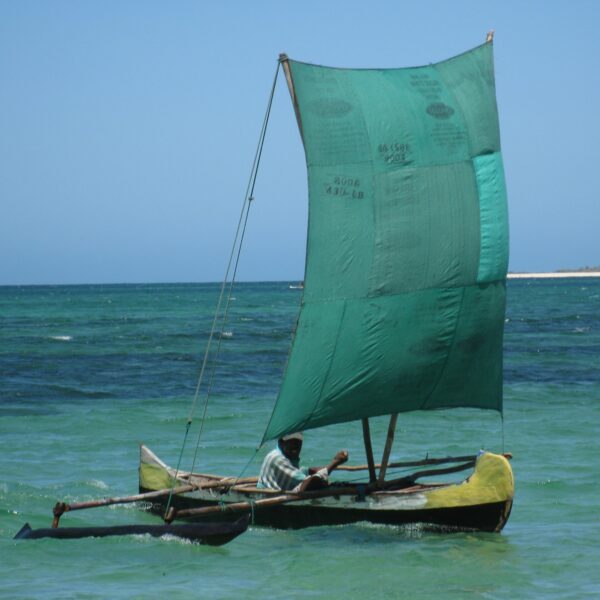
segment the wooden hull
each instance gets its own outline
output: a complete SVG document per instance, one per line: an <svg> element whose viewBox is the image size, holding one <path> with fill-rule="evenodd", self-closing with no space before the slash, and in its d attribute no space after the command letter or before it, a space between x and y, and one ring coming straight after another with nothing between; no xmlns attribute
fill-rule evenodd
<svg viewBox="0 0 600 600"><path fill-rule="evenodd" d="M512 502L505 501L480 505L416 510L394 510L350 509L320 506L312 506L284 505L258 509L253 516L253 524L257 525L282 529L300 529L306 527L340 525L367 522L387 525L404 526L414 524L421 524L427 529L443 531L475 531L498 532L503 528L510 513ZM214 501L205 501L198 499L187 499L177 497L171 504L176 508L198 508L219 505ZM209 520L228 522L238 517L239 513L230 513L225 510L220 514L212 514ZM153 513L163 516L167 502L155 502L150 509ZM140 492L151 491L140 487ZM195 517L201 519L208 517Z"/></svg>
<svg viewBox="0 0 600 600"><path fill-rule="evenodd" d="M284 529L295 529L313 526L349 524L363 522L400 526L419 524L425 528L444 531L479 531L498 532L503 528L510 514L514 491L512 471L506 458L485 452L477 461L474 471L467 480L456 484L415 485L406 489L365 494L345 495L303 500L284 504L257 508L252 516L253 524ZM210 515L210 520L232 520L240 515L225 509L228 503L255 500L272 497L273 493L247 486L237 486L224 494L218 488L202 489L173 497L171 505L178 509L209 507L224 503L225 510ZM140 493L169 487L174 472L146 448L142 446L142 461L140 467ZM163 515L167 498L153 500L152 510ZM196 483L202 486L203 476L199 475ZM208 482L216 476L205 476ZM186 483L184 479L177 484Z"/></svg>

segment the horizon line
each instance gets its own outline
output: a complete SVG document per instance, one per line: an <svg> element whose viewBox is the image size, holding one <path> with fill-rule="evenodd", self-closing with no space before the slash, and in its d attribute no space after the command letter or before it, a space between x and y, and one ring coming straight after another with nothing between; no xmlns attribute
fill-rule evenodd
<svg viewBox="0 0 600 600"><path fill-rule="evenodd" d="M138 285L142 286L155 285L216 285L223 284L222 280L218 281L144 281L122 282L89 282L67 283L0 283L0 287L34 287L101 286ZM537 272L516 271L507 273L507 279L532 278L567 278L600 277L600 269L587 271L583 270L535 271ZM303 282L303 279L276 279L246 280L236 280L235 283L240 284L283 283L290 283Z"/></svg>
<svg viewBox="0 0 600 600"><path fill-rule="evenodd" d="M67 283L0 283L0 287L47 287L70 286L100 286L105 285L109 286L128 285L219 285L224 284L222 280L216 281L143 281L121 282L89 282ZM262 280L237 280L233 283L240 284L275 283L293 283L302 282L302 279L275 279L271 280L266 279ZM226 282L231 284L231 281Z"/></svg>

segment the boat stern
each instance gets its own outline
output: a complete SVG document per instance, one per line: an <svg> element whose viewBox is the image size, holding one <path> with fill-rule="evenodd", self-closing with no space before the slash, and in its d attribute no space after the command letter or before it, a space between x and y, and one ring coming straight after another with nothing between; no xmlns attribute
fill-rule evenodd
<svg viewBox="0 0 600 600"><path fill-rule="evenodd" d="M426 508L434 509L466 507L470 506L474 507L479 506L483 507L495 505L500 507L498 522L492 530L497 532L502 530L510 514L514 496L514 478L512 469L507 458L501 455L488 452L481 452L477 459L473 474L462 483L441 488L427 493L427 501Z"/></svg>

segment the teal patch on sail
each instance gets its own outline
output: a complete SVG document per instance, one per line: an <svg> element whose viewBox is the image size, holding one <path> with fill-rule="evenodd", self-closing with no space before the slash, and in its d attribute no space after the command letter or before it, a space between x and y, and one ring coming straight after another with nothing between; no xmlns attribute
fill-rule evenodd
<svg viewBox="0 0 600 600"><path fill-rule="evenodd" d="M482 283L500 280L506 277L508 262L508 219L505 183L501 153L495 153L477 157L473 159L479 194L481 241L481 245L477 281Z"/></svg>

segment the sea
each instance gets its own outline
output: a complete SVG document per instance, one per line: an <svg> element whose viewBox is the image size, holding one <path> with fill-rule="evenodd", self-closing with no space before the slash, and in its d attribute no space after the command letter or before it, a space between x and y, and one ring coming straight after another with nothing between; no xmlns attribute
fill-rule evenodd
<svg viewBox="0 0 600 600"><path fill-rule="evenodd" d="M481 448L512 453L517 491L511 517L503 532L439 534L424 529L361 524L287 531L253 527L224 547L208 547L173 538L130 536L68 540L13 540L23 525L50 527L55 501L78 502L137 493L139 444L144 442L167 463L189 468L197 448L196 470L232 475L255 475L270 443L257 450L275 401L302 297L296 282L240 283L233 289L225 327L217 328L213 339L221 344L217 363L205 370L205 384L196 397L196 387L220 289L219 284L175 284L0 287L0 597L41 599L250 598L573 599L600 598L600 278L509 280L504 349L504 412L460 409L400 414L392 461L475 453ZM360 424L347 423L305 433L303 463L324 465L341 447L349 450L351 464L365 464ZM65 513L60 526L160 523L140 505L130 504ZM371 420L375 455L382 453L388 419Z"/></svg>

